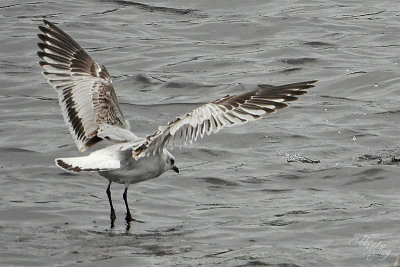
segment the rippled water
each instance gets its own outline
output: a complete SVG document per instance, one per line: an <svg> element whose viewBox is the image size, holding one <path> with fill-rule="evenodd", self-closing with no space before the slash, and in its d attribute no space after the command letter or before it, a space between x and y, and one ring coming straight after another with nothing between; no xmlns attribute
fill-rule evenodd
<svg viewBox="0 0 400 267"><path fill-rule="evenodd" d="M0 265L59 266L77 265L86 266L189 266L194 265L253 266L390 266L396 259L399 247L400 199L400 169L392 156L399 156L399 94L400 10L397 1L275 1L170 1L133 2L126 0L98 1L39 1L23 3L15 0L3 0L0 4L0 135ZM106 65L113 78L123 111L136 134L144 136L174 117L227 94L244 92L261 83L275 84L318 79L316 87L288 108L257 122L220 132L186 148L173 150L182 174L168 173L159 178L131 186L129 192L131 209L138 220L127 233L125 229L121 184L112 186L117 216L116 227L110 231L108 201L105 192L107 181L96 175L75 175L63 172L53 165L53 158L78 154L61 116L55 93L41 76L36 53L38 26L43 18L55 22L71 35L100 63Z"/></svg>

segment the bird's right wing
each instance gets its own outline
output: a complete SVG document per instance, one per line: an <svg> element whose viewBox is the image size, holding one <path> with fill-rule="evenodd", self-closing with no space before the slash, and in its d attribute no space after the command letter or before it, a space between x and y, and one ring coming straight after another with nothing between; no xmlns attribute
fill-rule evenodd
<svg viewBox="0 0 400 267"><path fill-rule="evenodd" d="M176 139L185 143L189 142L196 141L199 136L202 137L206 134L216 133L223 128L242 124L259 119L263 115L273 113L277 110L288 106L285 102L297 100L297 96L305 94L307 89L314 87L315 80L277 86L267 85L260 85L258 90L238 95L230 96L229 95L215 101L206 104L170 122L165 126L161 126L154 134L147 136L146 141L144 144L133 150L133 158L139 158L146 155L154 154L165 148L170 141Z"/></svg>
<svg viewBox="0 0 400 267"><path fill-rule="evenodd" d="M37 45L42 50L38 52L38 56L43 60L39 62L44 69L43 74L49 83L58 93L59 101L64 119L72 135L79 150L84 151L93 145L104 139L104 135L100 135L98 131L106 125L109 125L127 130L129 130L129 124L124 118L118 103L117 97L109 74L105 67L99 65L85 52L83 48L67 34L55 25L45 20L44 21L44 26L38 26L42 33L38 34L42 42Z"/></svg>

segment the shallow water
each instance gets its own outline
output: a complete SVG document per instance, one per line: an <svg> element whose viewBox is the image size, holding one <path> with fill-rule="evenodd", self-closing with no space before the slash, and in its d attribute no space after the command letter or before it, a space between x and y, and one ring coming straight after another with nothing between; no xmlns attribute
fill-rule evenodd
<svg viewBox="0 0 400 267"><path fill-rule="evenodd" d="M396 1L300 1L161 1L135 2L124 0L102 1L40 1L24 3L5 0L0 3L0 135L0 265L5 266L111 266L181 266L204 265L239 266L388 266L395 261L399 249L400 197L400 168L390 157L399 157L397 139L400 134L399 84L400 12ZM128 198L135 218L145 223L135 222L127 233L124 222L123 185L113 185L113 197L117 215L116 228L109 229L108 201L105 192L107 181L96 175L76 175L63 172L54 166L53 158L78 154L60 113L55 93L41 75L36 54L38 26L44 18L56 23L76 39L98 63L106 65L113 78L121 106L135 133L144 136L171 119L202 104L228 94L244 92L259 84L277 84L318 79L316 87L288 108L244 127L230 128L187 147L173 149L182 173L166 173L162 177L131 186Z"/></svg>

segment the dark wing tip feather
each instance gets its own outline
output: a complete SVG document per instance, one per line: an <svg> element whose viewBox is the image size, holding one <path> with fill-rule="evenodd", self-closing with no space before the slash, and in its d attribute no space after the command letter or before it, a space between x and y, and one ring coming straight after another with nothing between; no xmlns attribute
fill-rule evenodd
<svg viewBox="0 0 400 267"><path fill-rule="evenodd" d="M45 33L50 31L50 29L49 28L42 25L39 25L38 27L41 32Z"/></svg>
<svg viewBox="0 0 400 267"><path fill-rule="evenodd" d="M39 37L42 41L46 41L50 39L63 43L66 48L70 48L79 50L80 49L81 49L80 45L72 38L66 33L58 27L56 26L52 23L46 20L42 20L45 25L45 26L42 25L38 26L38 27L43 34L38 34Z"/></svg>
<svg viewBox="0 0 400 267"><path fill-rule="evenodd" d="M69 60L60 56L42 51L38 51L37 53L40 58L44 60L44 57L47 57L55 61L66 64L69 64Z"/></svg>
<svg viewBox="0 0 400 267"><path fill-rule="evenodd" d="M53 24L47 20L45 19L43 19L43 23L50 26L54 26L54 24Z"/></svg>
<svg viewBox="0 0 400 267"><path fill-rule="evenodd" d="M96 134L95 136L91 138L85 143L86 147L90 148L91 147L99 142L103 140L103 139L99 137Z"/></svg>
<svg viewBox="0 0 400 267"><path fill-rule="evenodd" d="M311 81L300 82L287 84L275 86L276 85L263 84L261 84L257 85L261 88L266 89L305 89L311 88L315 86L314 83L315 83L319 80L309 80Z"/></svg>
<svg viewBox="0 0 400 267"><path fill-rule="evenodd" d="M61 168L69 171L76 172L81 172L82 170L81 168L77 166L73 166L67 163L60 159L57 159L56 161L56 165Z"/></svg>
<svg viewBox="0 0 400 267"><path fill-rule="evenodd" d="M44 29L48 30L52 30L66 34L63 31L53 23L45 19L43 19L43 24L46 26L39 26L39 29L43 31L42 29L44 28Z"/></svg>
<svg viewBox="0 0 400 267"><path fill-rule="evenodd" d="M48 45L44 43L39 43L37 44L39 48L39 49L44 50Z"/></svg>

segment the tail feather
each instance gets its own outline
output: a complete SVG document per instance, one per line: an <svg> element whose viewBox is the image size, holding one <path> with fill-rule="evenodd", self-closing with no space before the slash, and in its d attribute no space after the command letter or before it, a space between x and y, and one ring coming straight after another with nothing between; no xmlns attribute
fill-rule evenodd
<svg viewBox="0 0 400 267"><path fill-rule="evenodd" d="M92 154L90 155L81 157L63 158L59 158L55 159L55 164L61 169L73 172L92 171L104 171L116 169L120 168L120 161L112 157L100 157Z"/></svg>

